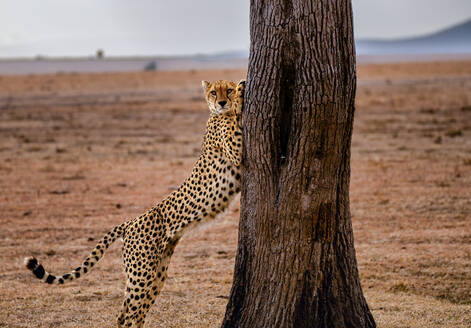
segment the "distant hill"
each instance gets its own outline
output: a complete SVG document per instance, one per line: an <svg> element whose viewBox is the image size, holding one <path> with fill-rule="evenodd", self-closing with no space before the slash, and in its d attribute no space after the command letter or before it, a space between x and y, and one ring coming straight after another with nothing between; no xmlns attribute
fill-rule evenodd
<svg viewBox="0 0 471 328"><path fill-rule="evenodd" d="M144 70L151 71L203 69L222 69L247 68L249 49L243 49L210 54L204 54L180 56L153 56L131 57L107 57L98 59L94 57L72 58L59 58L39 56L35 58L0 59L0 75L19 74L38 74L64 72L98 72L139 71ZM359 62L384 62L407 61L440 60L471 58L471 20L426 36L411 38L391 40L371 40L362 39L356 40L356 46Z"/></svg>
<svg viewBox="0 0 471 328"><path fill-rule="evenodd" d="M388 40L380 39L356 39L356 52L360 55L412 55L429 54L433 55L462 54L471 54L471 18L470 20L435 33L423 36L399 39ZM200 59L209 61L216 60L226 60L248 58L248 49L239 51L229 51L210 55L196 56Z"/></svg>
<svg viewBox="0 0 471 328"><path fill-rule="evenodd" d="M223 60L240 59L244 59L248 58L249 54L249 50L247 49L245 50L239 50L220 52L215 54L203 55L199 56L208 60Z"/></svg>
<svg viewBox="0 0 471 328"><path fill-rule="evenodd" d="M369 54L373 55L386 54L440 54L463 53L471 53L471 19L465 22L432 34L420 37L390 40L366 39L360 39L356 41L357 54Z"/></svg>

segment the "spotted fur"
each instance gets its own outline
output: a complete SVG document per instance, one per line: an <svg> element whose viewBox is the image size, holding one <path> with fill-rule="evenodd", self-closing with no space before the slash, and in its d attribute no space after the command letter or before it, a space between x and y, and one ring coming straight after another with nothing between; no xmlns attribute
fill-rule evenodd
<svg viewBox="0 0 471 328"><path fill-rule="evenodd" d="M240 169L242 142L241 127L241 118L245 81L236 84L230 81L217 81L212 83L203 81L203 87L210 110L210 114L200 156L190 175L179 188L154 207L142 215L115 227L102 238L90 254L79 267L68 273L58 276L48 273L40 263L33 257L25 259L26 266L36 277L49 284L63 284L79 278L88 273L100 259L108 247L119 237L123 238L122 252L127 279L124 302L118 320L118 327L143 327L146 315L163 287L167 274L167 270L171 257L180 238L188 228L213 218L225 209L240 189Z"/></svg>

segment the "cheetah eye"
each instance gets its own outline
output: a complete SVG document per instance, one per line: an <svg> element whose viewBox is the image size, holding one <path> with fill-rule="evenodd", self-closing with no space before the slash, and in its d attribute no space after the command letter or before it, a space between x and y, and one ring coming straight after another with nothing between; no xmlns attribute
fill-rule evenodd
<svg viewBox="0 0 471 328"><path fill-rule="evenodd" d="M231 94L233 91L234 90L230 88L228 89L227 90L227 94Z"/></svg>
<svg viewBox="0 0 471 328"><path fill-rule="evenodd" d="M216 91L212 90L210 93L211 95L216 96L217 95Z"/></svg>

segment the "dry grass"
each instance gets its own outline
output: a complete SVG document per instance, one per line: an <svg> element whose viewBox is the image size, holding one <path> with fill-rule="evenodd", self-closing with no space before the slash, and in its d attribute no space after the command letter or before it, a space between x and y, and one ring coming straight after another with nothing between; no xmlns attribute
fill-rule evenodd
<svg viewBox="0 0 471 328"><path fill-rule="evenodd" d="M114 245L93 273L78 281L60 288L40 284L23 268L22 257L37 255L51 271L59 273L70 269L83 259L99 237L112 226L138 214L163 197L183 180L197 156L207 114L199 86L199 80L221 78L240 79L243 71L194 71L182 72L107 74L72 74L25 77L0 77L0 190L0 327L114 327L125 281L118 245ZM379 327L391 328L414 327L471 327L471 93L471 62L361 65L352 151L351 203L357 253L363 288ZM237 235L238 203L217 221L189 233L178 246L170 267L170 278L148 317L148 327L218 327L222 319L231 285Z"/></svg>

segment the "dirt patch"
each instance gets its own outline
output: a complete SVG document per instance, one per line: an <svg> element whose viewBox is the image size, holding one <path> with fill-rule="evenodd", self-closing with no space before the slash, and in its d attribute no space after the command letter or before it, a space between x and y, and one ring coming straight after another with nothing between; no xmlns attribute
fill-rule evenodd
<svg viewBox="0 0 471 328"><path fill-rule="evenodd" d="M38 283L23 267L22 258L29 255L37 255L51 272L60 273L75 267L88 253L98 239L113 226L142 212L161 199L183 181L197 157L208 113L200 89L202 79L240 79L245 72L234 70L207 71L45 75L21 77L0 77L0 218L0 327L114 327L124 288L124 276L118 241L91 274L67 286L53 287ZM359 67L359 83L352 152L351 206L362 285L379 327L469 327L471 323L471 194L471 62L442 62L369 65ZM167 284L148 317L148 327L218 327L223 317L231 285L237 238L239 208L237 202L218 220L189 233L178 246L172 261Z"/></svg>

